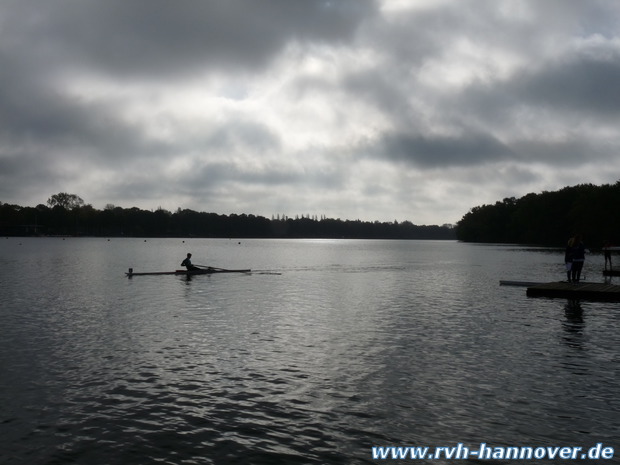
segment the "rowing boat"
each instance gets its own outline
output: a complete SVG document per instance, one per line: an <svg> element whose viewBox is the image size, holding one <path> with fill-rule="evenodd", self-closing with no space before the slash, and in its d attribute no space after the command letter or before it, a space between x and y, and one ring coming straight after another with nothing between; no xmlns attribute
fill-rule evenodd
<svg viewBox="0 0 620 465"><path fill-rule="evenodd" d="M151 272L134 272L133 268L129 268L128 272L125 273L127 277L139 276L152 275L179 275L183 276L194 275L213 274L220 273L249 273L252 271L249 269L235 269L209 268L190 270L177 270L173 271Z"/></svg>

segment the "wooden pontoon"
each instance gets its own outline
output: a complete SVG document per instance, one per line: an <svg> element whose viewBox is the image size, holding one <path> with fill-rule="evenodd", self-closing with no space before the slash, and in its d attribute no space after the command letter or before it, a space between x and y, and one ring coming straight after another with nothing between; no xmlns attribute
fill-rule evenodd
<svg viewBox="0 0 620 465"><path fill-rule="evenodd" d="M620 301L620 285L616 285L600 283L588 283L582 282L578 283L560 282L552 282L533 285L528 287L525 294L529 297L554 297L602 301Z"/></svg>

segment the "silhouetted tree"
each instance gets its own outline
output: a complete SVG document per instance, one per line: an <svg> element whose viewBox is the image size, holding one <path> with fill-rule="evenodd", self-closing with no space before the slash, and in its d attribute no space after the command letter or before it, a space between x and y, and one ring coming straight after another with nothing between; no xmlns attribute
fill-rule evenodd
<svg viewBox="0 0 620 465"><path fill-rule="evenodd" d="M78 196L74 194L62 193L57 194L53 195L47 200L47 204L52 208L58 206L70 210L84 205L83 199Z"/></svg>
<svg viewBox="0 0 620 465"><path fill-rule="evenodd" d="M175 214L161 208L154 211L143 210L136 207L122 208L108 203L103 210L96 210L90 205L84 205L84 201L76 195L62 193L51 197L48 201L49 206L39 205L35 208L4 204L0 203L0 235L23 235L38 234L61 235L181 237L304 238L357 238L380 239L456 239L454 228L443 226L417 226L408 221L398 222L369 222L332 219L304 214L293 219L280 214L270 220L261 216L241 214L222 215L177 208Z"/></svg>
<svg viewBox="0 0 620 465"><path fill-rule="evenodd" d="M518 199L512 198L504 200L493 205L485 205L474 207L457 223L456 232L457 239L468 242L508 242L526 244L555 245L564 244L567 238L578 233L583 235L590 247L598 247L605 239L620 243L620 219L617 214L617 209L620 204L620 180L613 185L596 186L591 184L586 184L569 187L554 192L530 193Z"/></svg>

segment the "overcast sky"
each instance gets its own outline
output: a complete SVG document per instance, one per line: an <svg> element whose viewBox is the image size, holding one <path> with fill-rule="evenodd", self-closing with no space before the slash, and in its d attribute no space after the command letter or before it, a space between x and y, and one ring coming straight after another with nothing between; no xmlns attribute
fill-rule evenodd
<svg viewBox="0 0 620 465"><path fill-rule="evenodd" d="M333 218L440 224L456 222L473 206L582 183L614 183L620 179L620 0L0 0L0 202L36 206L60 191L76 194L100 210L106 205L175 210L179 207L222 214L289 215L326 215Z"/></svg>

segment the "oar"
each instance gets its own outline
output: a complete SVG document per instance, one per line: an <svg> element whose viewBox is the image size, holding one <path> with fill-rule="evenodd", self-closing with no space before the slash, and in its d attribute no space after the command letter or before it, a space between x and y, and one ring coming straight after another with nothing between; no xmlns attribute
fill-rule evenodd
<svg viewBox="0 0 620 465"><path fill-rule="evenodd" d="M226 269L213 267L209 266L201 265L193 265L200 268L215 270L220 271L227 271Z"/></svg>
<svg viewBox="0 0 620 465"><path fill-rule="evenodd" d="M208 266L202 265L193 265L200 268L201 268L213 270L218 271L222 271L227 272L225 271L230 271L232 270L227 269ZM264 271L257 270L259 271L254 271L254 273L261 274L267 274L280 275L283 273L277 272L271 272L268 270L262 270ZM235 271L237 270L233 270L231 271Z"/></svg>
<svg viewBox="0 0 620 465"><path fill-rule="evenodd" d="M277 271L269 270L253 270L252 272L253 274L272 275L282 275L282 273Z"/></svg>

